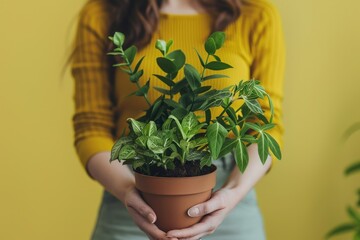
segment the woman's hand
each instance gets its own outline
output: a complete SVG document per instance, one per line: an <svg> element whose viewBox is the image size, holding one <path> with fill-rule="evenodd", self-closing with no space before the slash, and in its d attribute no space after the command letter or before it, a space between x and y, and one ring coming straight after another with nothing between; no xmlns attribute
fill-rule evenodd
<svg viewBox="0 0 360 240"><path fill-rule="evenodd" d="M162 231L154 224L156 220L156 216L154 212L144 201L141 197L138 191L133 187L129 187L124 196L123 202L133 220L144 233L152 240L158 239L177 240L177 238L171 238L167 237L165 232Z"/></svg>
<svg viewBox="0 0 360 240"><path fill-rule="evenodd" d="M197 240L204 236L208 235L213 233L222 222L226 216L236 205L240 201L239 196L236 196L236 193L233 189L223 188L213 193L211 199L206 202L194 206L188 210L188 215L191 217L195 217L204 216L200 222L188 228L184 229L176 230L172 230L167 233L167 237L175 237L182 240Z"/></svg>
<svg viewBox="0 0 360 240"><path fill-rule="evenodd" d="M234 168L223 188L213 193L211 199L204 203L196 205L189 209L188 214L190 216L204 216L199 223L185 229L175 230L169 231L167 234L168 237L175 237L181 240L197 240L204 236L211 234L217 229L226 216L255 185L265 174L271 166L272 160L270 155L263 165L259 158L257 144L253 144L248 147L249 161L246 171L242 174L237 167Z"/></svg>
<svg viewBox="0 0 360 240"><path fill-rule="evenodd" d="M135 188L135 180L133 175L127 166L125 166L118 162L113 162L109 165L110 152L101 152L94 155L89 161L87 165L87 168L91 176L104 186L104 188L118 199L125 205L133 220L139 227L151 240L156 239L169 239L166 235L166 233L158 229L154 223L156 220L156 216L154 212L143 200ZM172 240L177 240L176 238L172 238Z"/></svg>

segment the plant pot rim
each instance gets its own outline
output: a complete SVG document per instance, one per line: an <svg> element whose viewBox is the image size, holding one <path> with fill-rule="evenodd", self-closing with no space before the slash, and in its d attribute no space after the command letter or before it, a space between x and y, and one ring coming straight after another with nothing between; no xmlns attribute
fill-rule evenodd
<svg viewBox="0 0 360 240"><path fill-rule="evenodd" d="M142 177L155 178L162 178L166 179L167 178L171 179L178 178L176 179L181 178L195 178L200 177L211 174L212 173L216 171L217 170L217 166L213 164L211 164L212 170L209 172L205 174L193 176L176 177L170 177L160 176L156 176L148 175L140 173L133 169L134 174L141 175Z"/></svg>

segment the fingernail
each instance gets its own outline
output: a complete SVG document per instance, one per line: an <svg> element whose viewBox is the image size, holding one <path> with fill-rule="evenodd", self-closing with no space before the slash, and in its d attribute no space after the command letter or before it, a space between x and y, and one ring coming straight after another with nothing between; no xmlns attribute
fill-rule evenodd
<svg viewBox="0 0 360 240"><path fill-rule="evenodd" d="M155 216L151 213L149 214L148 215L148 220L151 221L149 222L153 224L153 222L154 224L156 219Z"/></svg>
<svg viewBox="0 0 360 240"><path fill-rule="evenodd" d="M199 215L200 211L199 208L195 207L194 208L190 208L188 211L188 215L191 217L195 217Z"/></svg>

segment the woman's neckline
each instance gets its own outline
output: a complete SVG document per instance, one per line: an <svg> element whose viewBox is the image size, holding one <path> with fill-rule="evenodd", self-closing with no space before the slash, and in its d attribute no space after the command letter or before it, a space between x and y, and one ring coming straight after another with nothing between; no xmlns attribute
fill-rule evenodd
<svg viewBox="0 0 360 240"><path fill-rule="evenodd" d="M209 16L208 13L204 12L194 13L189 14L181 13L174 13L164 12L160 12L160 16L164 16L170 18L198 18L205 17Z"/></svg>

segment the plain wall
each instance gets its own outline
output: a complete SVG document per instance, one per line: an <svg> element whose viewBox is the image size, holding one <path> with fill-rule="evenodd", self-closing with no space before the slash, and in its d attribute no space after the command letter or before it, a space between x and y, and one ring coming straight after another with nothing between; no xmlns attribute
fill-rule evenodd
<svg viewBox="0 0 360 240"><path fill-rule="evenodd" d="M60 73L74 33L74 19L84 1L20 1L1 0L0 5L0 82L0 146L1 151L0 174L0 239L30 239L39 240L88 239L95 220L102 189L87 177L78 160L72 145L73 137L71 118L73 111L73 83L69 73L61 81ZM360 0L337 1L333 0L302 1L274 0L282 16L287 48L287 61L284 106L285 138L284 158L261 182L257 188L259 201L263 211L269 240L320 240L330 228L346 220L345 207L356 202L355 190L360 180L359 175L345 178L342 173L344 168L360 156L359 142L360 133L355 134L345 143L341 142L341 137L346 128L360 119L359 97L360 87L360 14ZM344 236L337 239L350 239Z"/></svg>

